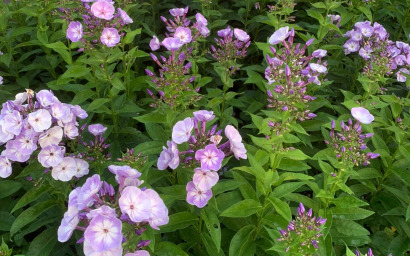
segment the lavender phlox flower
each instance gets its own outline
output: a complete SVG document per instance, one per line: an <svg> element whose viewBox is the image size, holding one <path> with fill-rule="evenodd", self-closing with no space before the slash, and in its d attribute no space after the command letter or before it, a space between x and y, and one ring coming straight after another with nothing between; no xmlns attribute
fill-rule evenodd
<svg viewBox="0 0 410 256"><path fill-rule="evenodd" d="M91 134L95 136L99 136L103 134L104 134L104 133L107 129L107 127L105 127L101 124L93 124L88 126L88 130Z"/></svg>
<svg viewBox="0 0 410 256"><path fill-rule="evenodd" d="M77 226L80 220L78 215L76 215L72 216L69 212L66 212L62 220L57 232L57 237L59 242L65 242L69 240Z"/></svg>
<svg viewBox="0 0 410 256"><path fill-rule="evenodd" d="M76 163L74 158L70 157L64 157L62 161L59 164L52 168L52 172L51 173L52 177L56 180L67 181L71 180L75 175L77 171L76 169L77 169Z"/></svg>
<svg viewBox="0 0 410 256"><path fill-rule="evenodd" d="M168 166L172 169L176 169L178 166L180 162L179 153L176 142L171 141L167 141L167 144L168 148L164 147L163 146L163 150L160 155L158 160L157 167L160 170L164 170L169 167Z"/></svg>
<svg viewBox="0 0 410 256"><path fill-rule="evenodd" d="M239 41L246 42L250 40L250 36L244 31L240 29L236 28L234 30L234 34L235 36Z"/></svg>
<svg viewBox="0 0 410 256"><path fill-rule="evenodd" d="M160 47L160 43L159 39L155 36L154 35L150 42L150 44L149 44L152 51L155 51L159 49Z"/></svg>
<svg viewBox="0 0 410 256"><path fill-rule="evenodd" d="M58 165L62 162L64 157L64 153L61 147L57 145L50 145L46 147L43 147L38 156L38 160L41 164L42 166L47 168L50 167L54 167Z"/></svg>
<svg viewBox="0 0 410 256"><path fill-rule="evenodd" d="M149 252L145 250L137 250L139 251L135 251L134 253L128 253L124 255L126 256L150 256Z"/></svg>
<svg viewBox="0 0 410 256"><path fill-rule="evenodd" d="M146 195L147 195L150 202L150 212L149 217L144 220L148 221L151 227L155 229L159 230L159 226L166 225L169 221L168 210L163 201L160 197L157 192L152 189L146 189L145 191L141 191Z"/></svg>
<svg viewBox="0 0 410 256"><path fill-rule="evenodd" d="M62 141L63 135L63 130L62 128L58 126L55 126L45 131L44 133L40 134L38 141L41 147L42 148L47 147L53 145L57 145Z"/></svg>
<svg viewBox="0 0 410 256"><path fill-rule="evenodd" d="M117 217L115 209L112 208L106 205L102 205L101 207L92 210L88 213L86 215L89 220L91 220L96 217L100 215L102 215L109 218L115 218Z"/></svg>
<svg viewBox="0 0 410 256"><path fill-rule="evenodd" d="M41 132L49 128L50 128L52 122L51 121L51 116L49 112L47 110L43 109L40 109L36 111L29 114L28 115L28 121L29 123L33 128L36 132Z"/></svg>
<svg viewBox="0 0 410 256"><path fill-rule="evenodd" d="M213 120L215 117L213 113L213 111L201 110L199 111L193 112L193 114L195 118L198 122L205 122Z"/></svg>
<svg viewBox="0 0 410 256"><path fill-rule="evenodd" d="M374 120L374 116L366 109L362 107L356 107L351 109L351 113L354 118L358 121L365 124L369 124Z"/></svg>
<svg viewBox="0 0 410 256"><path fill-rule="evenodd" d="M18 162L25 162L30 158L30 154L23 154L20 149L18 142L14 140L9 140L6 145L6 149L4 155L10 160Z"/></svg>
<svg viewBox="0 0 410 256"><path fill-rule="evenodd" d="M179 27L175 30L174 37L175 38L179 38L181 43L184 44L190 43L192 39L191 30L188 28L183 27Z"/></svg>
<svg viewBox="0 0 410 256"><path fill-rule="evenodd" d="M169 38L165 38L162 42L162 45L170 51L175 51L179 50L179 49L183 44L180 39L179 37L167 37Z"/></svg>
<svg viewBox="0 0 410 256"><path fill-rule="evenodd" d="M174 125L172 133L172 139L175 143L180 144L186 142L190 138L194 125L193 119L189 117L188 117L183 120L184 121L179 121Z"/></svg>
<svg viewBox="0 0 410 256"><path fill-rule="evenodd" d="M19 135L23 127L23 120L21 115L19 111L13 110L12 112L7 114L4 118L4 125L1 127L9 133L11 133L15 135Z"/></svg>
<svg viewBox="0 0 410 256"><path fill-rule="evenodd" d="M114 5L104 0L100 0L92 4L91 8L91 12L95 17L106 20L111 20L115 11Z"/></svg>
<svg viewBox="0 0 410 256"><path fill-rule="evenodd" d="M120 8L117 8L117 10L120 15L121 20L123 24L129 24L133 23L133 21L125 11Z"/></svg>
<svg viewBox="0 0 410 256"><path fill-rule="evenodd" d="M231 36L232 36L232 29L228 26L227 28L217 31L218 36L224 38Z"/></svg>
<svg viewBox="0 0 410 256"><path fill-rule="evenodd" d="M200 150L196 151L195 155L195 159L201 162L201 168L205 170L212 170L217 171L221 168L222 160L223 160L225 156L223 152L217 148L215 144L210 144L205 147L205 149Z"/></svg>
<svg viewBox="0 0 410 256"><path fill-rule="evenodd" d="M96 251L91 245L91 241L90 243L87 239L83 239L83 252L85 256L122 256L123 254L123 248L121 244L115 248L110 249L102 252Z"/></svg>
<svg viewBox="0 0 410 256"><path fill-rule="evenodd" d="M275 45L282 42L287 39L287 38L289 35L289 27L287 26L285 27L283 27L274 32L268 40L270 44Z"/></svg>
<svg viewBox="0 0 410 256"><path fill-rule="evenodd" d="M183 16L188 12L188 8L172 8L174 9L170 9L169 11L171 15L175 17L178 16Z"/></svg>
<svg viewBox="0 0 410 256"><path fill-rule="evenodd" d="M104 30L102 31L100 39L101 43L109 47L113 47L117 44L118 44L120 40L120 36L117 29L113 28L104 28ZM101 1L103 0L99 0Z"/></svg>
<svg viewBox="0 0 410 256"><path fill-rule="evenodd" d="M138 186L142 183L138 179L141 175L141 173L135 169L127 165L123 166L110 165L108 168L110 172L116 175L115 179L119 185L124 186Z"/></svg>
<svg viewBox="0 0 410 256"><path fill-rule="evenodd" d="M78 178L82 177L88 174L89 172L89 166L88 162L82 159L76 158L74 158L76 165L76 172L74 176Z"/></svg>
<svg viewBox="0 0 410 256"><path fill-rule="evenodd" d="M326 50L318 49L316 50L312 53L312 56L318 58L322 58L326 56L327 55L327 51Z"/></svg>
<svg viewBox="0 0 410 256"><path fill-rule="evenodd" d="M78 200L78 209L81 210L88 206L90 202L91 204L95 195L96 196L102 185L102 183L99 175L98 174L94 174L94 175L88 178L82 187L77 200Z"/></svg>
<svg viewBox="0 0 410 256"><path fill-rule="evenodd" d="M194 182L190 181L189 183L188 181L186 188L187 192L187 196L186 200L189 204L197 206L198 208L202 208L206 205L208 201L212 196L212 191L210 190L201 190L195 186Z"/></svg>
<svg viewBox="0 0 410 256"><path fill-rule="evenodd" d="M407 76L406 75L410 75L410 74L409 70L405 68L401 68L396 74L397 78L397 81L402 82L406 82L407 78ZM403 74L407 74L405 75Z"/></svg>
<svg viewBox="0 0 410 256"><path fill-rule="evenodd" d="M196 20L198 25L202 26L206 26L208 25L208 21L207 20L201 13L197 13L195 16Z"/></svg>
<svg viewBox="0 0 410 256"><path fill-rule="evenodd" d="M76 21L72 21L74 22L70 22L66 32L66 37L73 42L78 42L83 36L83 27L81 23L82 22Z"/></svg>
<svg viewBox="0 0 410 256"><path fill-rule="evenodd" d="M12 172L12 169L11 164L7 157L2 155L0 157L0 177L2 178L6 178L10 176Z"/></svg>
<svg viewBox="0 0 410 256"><path fill-rule="evenodd" d="M92 219L84 234L85 241L89 241L91 246L95 252L104 252L113 249L117 248L121 246L123 234L121 233L122 229L122 223L119 219L115 218L111 218L103 215L98 215Z"/></svg>
<svg viewBox="0 0 410 256"><path fill-rule="evenodd" d="M247 159L246 150L243 143L242 142L242 138L237 129L231 125L227 125L225 128L225 135L228 139L230 144L230 149L234 154L235 158L239 160L240 158L245 159Z"/></svg>
<svg viewBox="0 0 410 256"><path fill-rule="evenodd" d="M136 222L140 222L146 220L148 216L150 216L151 207L151 203L149 198L147 194L146 194L140 189L136 187L132 186L128 186L123 190L118 202L122 213L127 214L131 220L131 221Z"/></svg>
<svg viewBox="0 0 410 256"><path fill-rule="evenodd" d="M193 178L193 181L196 187L202 191L206 191L211 189L218 181L219 180L219 176L217 172L215 172L208 170L204 170L200 168L196 168L195 171Z"/></svg>

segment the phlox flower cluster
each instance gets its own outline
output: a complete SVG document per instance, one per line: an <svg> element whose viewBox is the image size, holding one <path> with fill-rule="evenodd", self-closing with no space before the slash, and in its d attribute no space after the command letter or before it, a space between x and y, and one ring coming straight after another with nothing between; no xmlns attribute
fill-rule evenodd
<svg viewBox="0 0 410 256"><path fill-rule="evenodd" d="M168 20L164 17L160 17L166 25L168 32L165 39L163 39L161 43L155 35L150 42L150 46L153 52L157 50L163 45L168 51L171 51L171 55L167 58L161 55L159 61L158 57L151 53L151 57L159 65L159 76L147 69L145 71L151 78L159 93L158 100L150 90L146 90L154 100L153 107L159 107L160 102L164 102L168 105L175 107L181 104L185 106L192 105L201 98L197 93L200 87L194 89L192 84L196 77L189 75L191 63L188 59L192 54L197 44L191 44L196 42L198 38L203 38L209 36L208 22L202 14L197 13L195 17L197 21L191 25L191 21L186 18L188 7L185 8L175 8L170 10L170 14L175 18Z"/></svg>
<svg viewBox="0 0 410 256"><path fill-rule="evenodd" d="M205 124L215 118L212 111L201 110L193 113L194 117L188 117L181 121L177 122L173 128L172 135L172 141L167 142L168 148L164 147L158 160L157 166L159 170L164 170L168 168L175 169L179 166L181 162L186 166L195 168L195 172L192 181L187 184L187 202L200 208L204 207L212 196L211 188L218 182L219 178L217 171L221 169L223 160L225 157L233 154L237 160L247 158L246 151L240 133L232 126L228 124L225 128L225 136L229 139L225 142L221 143L223 137L221 136L222 130L217 131L217 126L215 125L207 132ZM178 144L187 144L188 148L186 151L179 151Z"/></svg>
<svg viewBox="0 0 410 256"><path fill-rule="evenodd" d="M246 57L247 49L251 43L249 35L244 31L240 29L236 28L232 30L228 25L228 27L217 32L219 38L215 38L216 46L211 45L211 50L210 54L224 67L225 67L231 76L233 74L240 68L235 65L237 59L241 59Z"/></svg>
<svg viewBox="0 0 410 256"><path fill-rule="evenodd" d="M1 152L0 161L0 177L6 178L11 175L12 171L11 162L27 162L35 151L39 151L38 156L38 160L44 168L52 168L52 177L57 180L68 181L74 176L79 177L88 174L88 163L82 159L69 156L65 157L66 147L62 144L63 139L70 140L74 140L79 134L77 118L84 119L87 117L87 113L79 106L62 103L55 97L52 91L46 90L39 91L35 96L33 90L27 90L27 92L17 94L15 100L5 102L1 110L0 119L0 140L1 144L5 144L5 150Z"/></svg>
<svg viewBox="0 0 410 256"><path fill-rule="evenodd" d="M118 33L126 25L134 22L123 9L119 8L115 9L114 5L114 1L108 0L81 0L81 7L74 10L59 8L59 11L63 13L62 19L63 18L70 22L66 32L66 36L70 41L75 42L81 41L84 45L94 47L99 42L109 47L113 47L120 42L120 38L123 34ZM74 20L76 12L81 13L82 18L82 22Z"/></svg>
<svg viewBox="0 0 410 256"><path fill-rule="evenodd" d="M356 52L364 59L365 63L363 74L372 79L376 79L379 77L389 76L395 73L398 81L401 82L406 82L406 75L409 75L410 55L410 46L406 43L399 41L396 42L389 40L389 35L383 26L375 21L372 26L370 21L366 21L362 22L357 22L352 30L348 31L344 36L348 38L348 39L344 45L345 50L345 54Z"/></svg>
<svg viewBox="0 0 410 256"><path fill-rule="evenodd" d="M317 98L306 94L306 86L313 83L320 86L327 71L327 62L321 59L327 55L327 50L317 49L311 54L306 56L307 47L313 42L313 39L308 40L302 48L300 43L296 44L294 42L295 33L293 27L290 31L288 27L283 27L276 31L269 39L269 43L273 45L283 43L283 48L278 52L272 45L270 48L274 56L266 56L268 66L265 70L265 76L269 84L275 84L273 91L268 90L268 108L274 108L280 112L285 111L290 111L292 116L301 121L316 117L316 115L304 109L308 102Z"/></svg>
<svg viewBox="0 0 410 256"><path fill-rule="evenodd" d="M286 248L286 252L291 254L297 252L304 255L310 255L309 253L318 249L319 247L319 243L318 238L322 235L321 230L327 219L324 219L320 217L317 218L313 216L312 209L310 209L306 212L302 202L297 209L297 215L295 220L290 221L290 222L286 229L280 230L282 237L276 240L285 243Z"/></svg>
<svg viewBox="0 0 410 256"><path fill-rule="evenodd" d="M331 141L324 141L335 149L336 157L340 159L345 164L351 163L357 166L361 164L366 165L370 164L370 159L378 158L379 154L370 152L366 153L362 152L367 149L365 139L373 136L373 133L362 134L362 130L361 123L366 124L370 124L374 119L374 118L367 109L360 107L352 108L351 113L353 117L357 120L355 124L353 124L353 121L349 118L347 125L341 120L341 132L335 131L336 124L334 120L332 121L330 135Z"/></svg>
<svg viewBox="0 0 410 256"><path fill-rule="evenodd" d="M165 23L168 31L165 35L165 39L160 43L159 39L155 35L150 42L151 51L155 51L159 49L161 45L165 47L168 51L177 51L184 45L194 42L199 38L203 38L209 36L210 32L207 26L208 22L206 18L200 13L197 13L195 17L196 22L191 25L191 21L186 16L189 10L188 6L184 8L176 8L168 10L173 17L173 19L167 19L161 15L161 20Z"/></svg>
<svg viewBox="0 0 410 256"><path fill-rule="evenodd" d="M78 242L84 242L83 248L85 256L96 255L103 255L122 256L124 250L129 251L136 251L126 255L149 255L147 251L139 250L149 244L150 240L141 240L136 244L127 243L131 236L140 235L145 231L148 225L155 229L159 229L159 227L168 223L169 219L168 214L168 210L159 195L154 190L140 187L143 181L139 180L141 173L134 169L128 166L121 166L111 165L107 168L115 175L115 179L119 186L117 193L112 185L106 182L101 180L100 176L96 174L86 180L83 186L76 188L70 193L67 212L65 213L58 230L58 241L63 242L68 241L75 229L84 231L83 237ZM124 224L134 228L135 232L128 237L124 236L122 230Z"/></svg>

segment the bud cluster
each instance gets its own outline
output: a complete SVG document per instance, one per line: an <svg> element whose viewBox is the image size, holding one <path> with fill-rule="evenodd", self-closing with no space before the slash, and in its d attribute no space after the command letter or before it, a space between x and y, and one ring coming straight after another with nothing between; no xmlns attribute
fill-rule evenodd
<svg viewBox="0 0 410 256"><path fill-rule="evenodd" d="M326 223L326 219L319 217L312 216L312 209L306 212L304 207L301 202L297 210L297 215L295 220L290 221L290 222L286 229L280 230L282 237L276 240L285 243L286 247L286 252L292 255L292 253L296 253L304 255L313 255L312 252L314 253L319 247L319 243L318 238L323 235L321 232L322 226Z"/></svg>
<svg viewBox="0 0 410 256"><path fill-rule="evenodd" d="M215 38L216 46L211 45L211 50L210 54L224 67L226 68L230 75L234 74L239 68L235 65L237 59L241 59L246 57L247 49L251 43L249 35L244 31L240 29L236 28L233 31L229 26L225 29L219 30L217 33L220 38Z"/></svg>
<svg viewBox="0 0 410 256"><path fill-rule="evenodd" d="M322 83L323 77L327 72L327 61L322 62L322 58L328 53L324 50L319 49L315 51L310 55L305 55L307 48L313 41L313 39L308 40L302 48L300 44L294 44L294 39L295 33L293 28L289 31L289 27L283 27L276 31L269 39L269 43L273 45L281 43L285 46L278 52L272 45L270 48L274 56L266 56L268 66L265 70L265 76L269 84L276 84L273 92L268 89L268 108L274 108L280 112L286 111L290 111L292 116L301 121L313 118L317 116L304 108L309 102L317 98L306 94L306 86L312 83L319 85Z"/></svg>
<svg viewBox="0 0 410 256"><path fill-rule="evenodd" d="M331 141L325 141L325 143L331 145L335 149L336 157L340 159L343 163L348 164L352 164L357 166L361 164L366 166L366 165L370 164L370 159L378 158L379 154L370 152L366 153L362 151L367 150L367 147L365 139L373 136L373 133L362 134L361 122L366 124L370 124L373 116L364 108L359 107L352 109L352 115L358 120L354 125L353 122L349 117L348 124L346 124L341 120L341 131L339 132L335 131L335 121L333 120L331 124L331 129L330 133Z"/></svg>

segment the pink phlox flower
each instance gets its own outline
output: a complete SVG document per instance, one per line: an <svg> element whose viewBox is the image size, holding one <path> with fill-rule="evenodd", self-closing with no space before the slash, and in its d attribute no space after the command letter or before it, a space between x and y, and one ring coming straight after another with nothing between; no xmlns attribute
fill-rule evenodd
<svg viewBox="0 0 410 256"><path fill-rule="evenodd" d="M199 208L203 208L207 203L212 196L212 191L210 190L201 190L195 186L194 182L190 181L189 183L188 181L186 188L187 192L187 196L186 200L189 204L197 206Z"/></svg>

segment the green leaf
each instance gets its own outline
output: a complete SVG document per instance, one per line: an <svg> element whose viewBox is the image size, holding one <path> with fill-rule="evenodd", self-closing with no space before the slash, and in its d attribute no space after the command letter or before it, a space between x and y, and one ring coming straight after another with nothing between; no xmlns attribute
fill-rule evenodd
<svg viewBox="0 0 410 256"><path fill-rule="evenodd" d="M293 192L298 189L306 183L303 182L291 182L283 184L282 184L275 188L272 193L272 197L279 198L286 196L288 194Z"/></svg>
<svg viewBox="0 0 410 256"><path fill-rule="evenodd" d="M0 199L3 198L7 197L13 194L19 190L22 186L22 184L18 182L9 180L2 180L4 181L0 181Z"/></svg>
<svg viewBox="0 0 410 256"><path fill-rule="evenodd" d="M45 230L32 241L31 240L30 245L28 249L27 255L32 256L45 256L50 255L51 252L53 248L57 241L57 236L56 238L57 230L54 228L50 228Z"/></svg>
<svg viewBox="0 0 410 256"><path fill-rule="evenodd" d="M12 254L12 249L9 249L7 245L4 241L3 236L2 238L2 242L0 248L0 254L3 256L11 256Z"/></svg>
<svg viewBox="0 0 410 256"><path fill-rule="evenodd" d="M13 236L16 232L20 231L23 227L37 219L42 213L56 205L56 203L53 199L48 201L42 202L35 205L29 208L20 214L13 223L10 230L10 235Z"/></svg>
<svg viewBox="0 0 410 256"><path fill-rule="evenodd" d="M304 160L309 159L311 158L300 150L298 149L294 149L292 150L291 150L280 152L280 156L281 155L284 157L295 160Z"/></svg>
<svg viewBox="0 0 410 256"><path fill-rule="evenodd" d="M20 199L14 207L11 212L12 213L17 210L23 207L32 202L38 198L42 195L49 190L49 188L44 186L36 187L35 185L31 190L25 193Z"/></svg>
<svg viewBox="0 0 410 256"><path fill-rule="evenodd" d="M371 10L366 6L364 5L360 5L362 6L358 6L357 9L363 12L367 18L368 20L372 22L373 21L372 16Z"/></svg>
<svg viewBox="0 0 410 256"><path fill-rule="evenodd" d="M360 208L340 208L336 207L331 209L333 216L333 218L345 219L352 220L357 220L364 219L374 214L374 212Z"/></svg>
<svg viewBox="0 0 410 256"><path fill-rule="evenodd" d="M342 219L333 219L332 225L332 229L334 226L338 232L345 235L360 236L365 236L370 235L370 232L365 228L363 226L352 220Z"/></svg>
<svg viewBox="0 0 410 256"><path fill-rule="evenodd" d="M288 221L292 220L292 216L290 208L288 204L275 197L269 197L269 199L277 212Z"/></svg>
<svg viewBox="0 0 410 256"><path fill-rule="evenodd" d="M88 106L87 111L93 111L97 109L100 109L105 103L110 102L110 99L106 98L98 98L100 99L96 99Z"/></svg>
<svg viewBox="0 0 410 256"><path fill-rule="evenodd" d="M189 256L188 254L183 251L180 247L170 242L160 242L162 243L158 243L155 248L155 255L158 256Z"/></svg>
<svg viewBox="0 0 410 256"><path fill-rule="evenodd" d="M141 34L141 30L143 29L140 28L138 29L137 29L133 31L127 33L124 39L124 43L127 44L131 43L134 39L136 35Z"/></svg>
<svg viewBox="0 0 410 256"><path fill-rule="evenodd" d="M216 247L218 252L220 251L221 241L221 229L219 220L215 212L210 209L212 208L207 207L201 211L201 216L212 239Z"/></svg>
<svg viewBox="0 0 410 256"><path fill-rule="evenodd" d="M234 236L231 241L229 249L229 256L248 256L253 255L255 254L256 246L253 240L253 236L255 231L255 226L251 225L248 225L239 230Z"/></svg>
<svg viewBox="0 0 410 256"><path fill-rule="evenodd" d="M8 212L4 211L0 211L0 231L9 231L15 219L15 217Z"/></svg>
<svg viewBox="0 0 410 256"><path fill-rule="evenodd" d="M356 256L355 252L354 254L346 245L346 256Z"/></svg>
<svg viewBox="0 0 410 256"><path fill-rule="evenodd" d="M244 183L244 182L232 180L221 180L213 187L212 188L213 195L215 196L224 192L232 190L246 183Z"/></svg>
<svg viewBox="0 0 410 256"><path fill-rule="evenodd" d="M410 205L408 205L406 212L406 221L408 222L410 219Z"/></svg>
<svg viewBox="0 0 410 256"><path fill-rule="evenodd" d="M167 121L166 117L162 114L158 112L151 112L151 113L143 115L138 117L134 117L134 119L138 120L139 122L146 123L167 123Z"/></svg>
<svg viewBox="0 0 410 256"><path fill-rule="evenodd" d="M77 78L82 77L86 75L90 72L90 69L84 66L80 65L71 65L68 70L61 76L61 79L68 78Z"/></svg>
<svg viewBox="0 0 410 256"><path fill-rule="evenodd" d="M363 206L367 206L368 204L368 203L357 198L353 196L344 196L332 200L332 204L333 203L339 208L351 208Z"/></svg>
<svg viewBox="0 0 410 256"><path fill-rule="evenodd" d="M321 13L319 13L319 12L312 9L310 9L306 11L309 16L314 18L319 21L319 22L322 26L324 23L324 19Z"/></svg>
<svg viewBox="0 0 410 256"><path fill-rule="evenodd" d="M237 203L233 205L221 213L220 216L229 217L247 217L255 213L262 208L262 207L258 201L251 199L244 199L244 200Z"/></svg>
<svg viewBox="0 0 410 256"><path fill-rule="evenodd" d="M199 218L195 215L189 212L180 212L169 216L169 222L167 225L163 226L160 227L160 231L161 233L165 233L175 231L181 229L183 229L197 222Z"/></svg>

